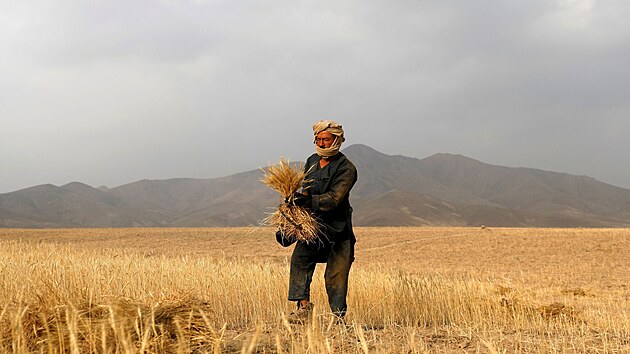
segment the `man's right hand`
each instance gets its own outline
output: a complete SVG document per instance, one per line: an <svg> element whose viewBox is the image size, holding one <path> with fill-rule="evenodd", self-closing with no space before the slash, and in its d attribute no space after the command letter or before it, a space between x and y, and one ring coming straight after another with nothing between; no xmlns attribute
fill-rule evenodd
<svg viewBox="0 0 630 354"><path fill-rule="evenodd" d="M311 199L310 195L306 195L301 193L295 193L293 197L293 204L299 207L310 208L311 206Z"/></svg>

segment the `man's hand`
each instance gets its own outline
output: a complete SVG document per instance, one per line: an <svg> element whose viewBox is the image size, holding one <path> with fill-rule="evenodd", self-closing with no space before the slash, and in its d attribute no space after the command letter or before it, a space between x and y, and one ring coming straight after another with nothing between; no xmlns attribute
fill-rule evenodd
<svg viewBox="0 0 630 354"><path fill-rule="evenodd" d="M278 230L275 235L276 237L276 241L281 245L284 247L288 247L296 241L296 237L288 237L285 235L279 230Z"/></svg>
<svg viewBox="0 0 630 354"><path fill-rule="evenodd" d="M311 199L310 195L306 195L301 193L295 193L293 197L293 204L299 207L310 208L311 206Z"/></svg>

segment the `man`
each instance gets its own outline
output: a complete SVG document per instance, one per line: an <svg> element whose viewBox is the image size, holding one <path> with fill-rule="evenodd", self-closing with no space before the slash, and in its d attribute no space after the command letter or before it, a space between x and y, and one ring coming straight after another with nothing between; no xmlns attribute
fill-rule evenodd
<svg viewBox="0 0 630 354"><path fill-rule="evenodd" d="M294 249L291 259L288 300L297 302L297 309L288 318L290 322L301 323L311 316L313 305L310 301L310 286L316 263L326 263L325 282L329 305L332 312L340 318L344 318L347 308L346 298L348 287L348 278L351 265L354 259L354 251L355 237L353 232L351 219L352 209L349 202L349 193L357 180L357 170L348 158L338 150L345 139L342 126L331 120L316 122L313 127L316 152L307 159L305 168L307 172L302 189L303 193L296 196L294 203L309 209L314 213L320 225L319 243L309 244L298 241Z"/></svg>

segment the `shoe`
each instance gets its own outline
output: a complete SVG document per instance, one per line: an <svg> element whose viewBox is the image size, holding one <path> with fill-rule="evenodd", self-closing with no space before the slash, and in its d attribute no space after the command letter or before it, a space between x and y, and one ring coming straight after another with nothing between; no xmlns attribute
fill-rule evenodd
<svg viewBox="0 0 630 354"><path fill-rule="evenodd" d="M314 305L313 304L309 302L306 306L300 307L295 311L290 314L287 318L288 322L296 324L303 324L308 320L311 318L313 310Z"/></svg>

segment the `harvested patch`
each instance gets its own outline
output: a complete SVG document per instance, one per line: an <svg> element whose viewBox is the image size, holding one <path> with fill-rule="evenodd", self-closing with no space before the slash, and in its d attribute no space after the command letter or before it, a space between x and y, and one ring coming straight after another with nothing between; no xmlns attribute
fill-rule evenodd
<svg viewBox="0 0 630 354"><path fill-rule="evenodd" d="M579 320L577 317L578 312L573 306L569 306L559 302L555 302L548 305L544 305L539 308L539 310L542 316L547 319L562 318L569 320Z"/></svg>
<svg viewBox="0 0 630 354"><path fill-rule="evenodd" d="M581 296L586 296L588 295L585 290L584 290L580 288L575 288L577 289L566 289L561 291L561 293L566 295Z"/></svg>

